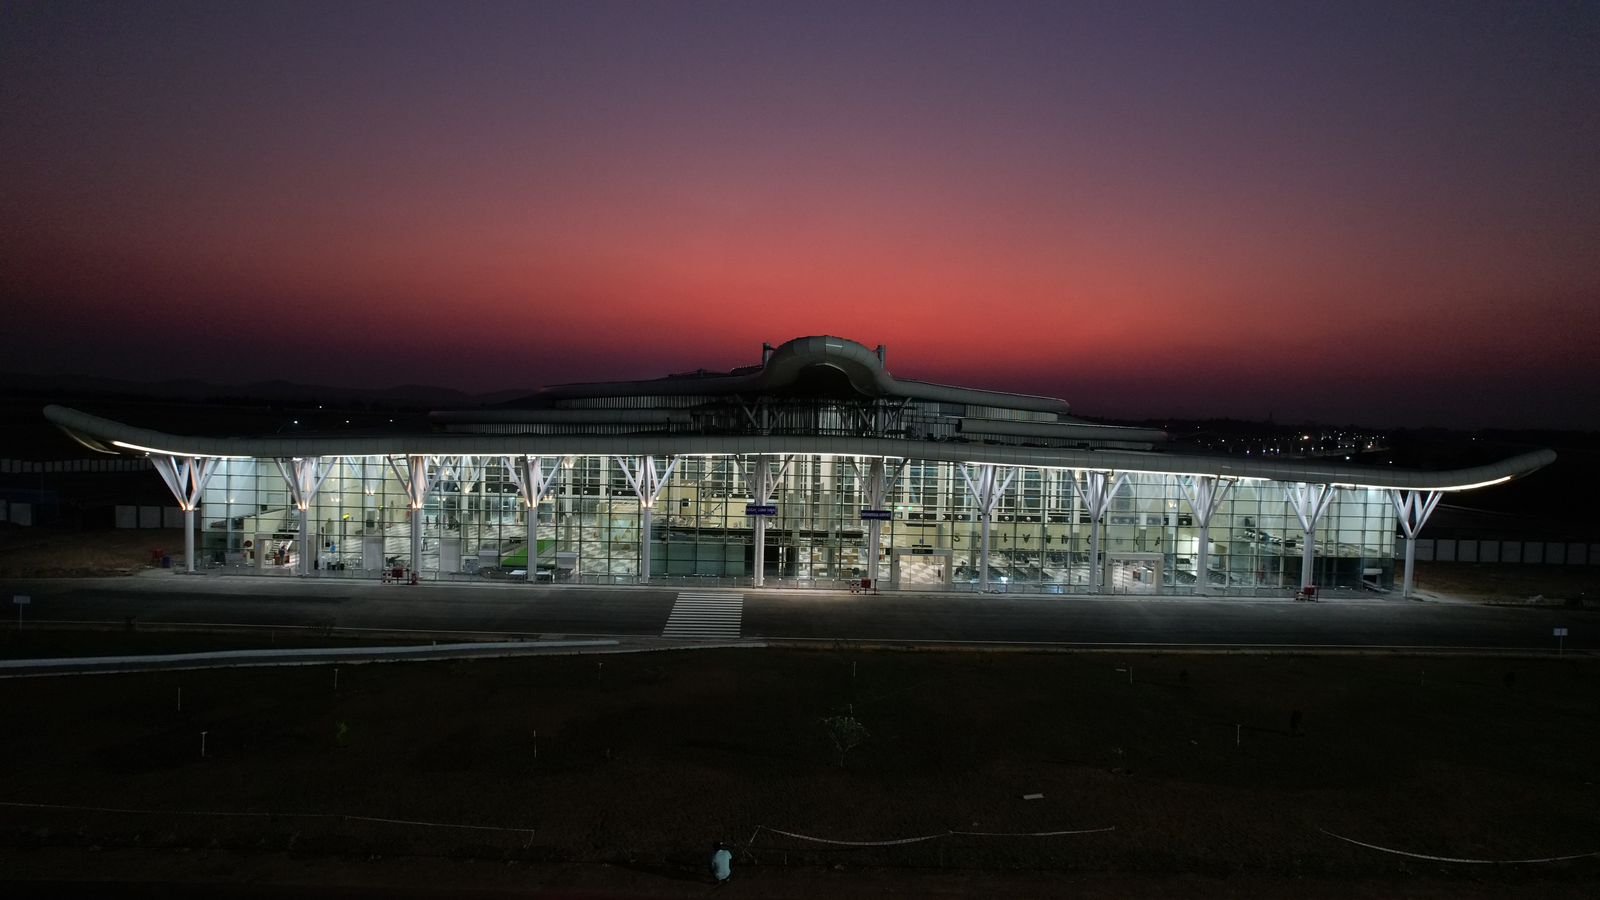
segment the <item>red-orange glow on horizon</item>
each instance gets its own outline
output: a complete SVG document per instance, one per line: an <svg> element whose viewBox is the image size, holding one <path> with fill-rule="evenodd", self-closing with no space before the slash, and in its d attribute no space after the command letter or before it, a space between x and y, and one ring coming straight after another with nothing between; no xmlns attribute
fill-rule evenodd
<svg viewBox="0 0 1600 900"><path fill-rule="evenodd" d="M1540 380L1587 386L1578 399L1543 402L1551 421L1600 402L1592 335L1600 332L1600 171L1592 46L1593 12L1530 10L1515 21L1471 9L1453 18L1308 9L1239 17L1187 6L1131 18L1109 8L892 9L892 4L799 11L738 4L709 19L671 8L594 4L441 11L217 9L176 30L140 7L119 8L86 30L71 7L0 13L1 163L4 302L37 336L17 350L17 366L54 371L90 365L156 377L293 378L373 384L416 380L480 390L750 364L760 343L825 332L890 346L890 368L902 376L1058 394L1100 412L1260 412L1305 404L1305 413L1466 416L1516 404Z"/></svg>

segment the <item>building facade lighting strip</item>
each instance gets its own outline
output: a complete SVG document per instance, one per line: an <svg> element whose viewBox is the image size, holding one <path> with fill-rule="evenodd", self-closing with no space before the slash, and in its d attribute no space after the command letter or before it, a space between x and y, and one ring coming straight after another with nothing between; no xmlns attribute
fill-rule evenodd
<svg viewBox="0 0 1600 900"><path fill-rule="evenodd" d="M115 446L140 452L171 456L217 459L249 459L256 458L246 455L230 455L158 448L143 446L113 439L110 443Z"/></svg>

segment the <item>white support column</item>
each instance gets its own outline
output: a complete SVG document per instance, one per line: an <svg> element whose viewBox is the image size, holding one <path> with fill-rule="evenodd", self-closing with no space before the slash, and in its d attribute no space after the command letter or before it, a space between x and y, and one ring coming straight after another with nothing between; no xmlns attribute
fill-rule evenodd
<svg viewBox="0 0 1600 900"><path fill-rule="evenodd" d="M987 592L989 588L989 569L991 520L1001 498L1017 473L1016 467L995 466L991 464L963 464L961 468L962 477L978 508L981 522L979 591ZM971 473L976 470L976 477Z"/></svg>
<svg viewBox="0 0 1600 900"><path fill-rule="evenodd" d="M753 505L771 505L792 457L785 455L776 456L758 455L755 465L746 472L746 483ZM754 544L752 586L760 588L764 584L766 516L755 516L752 525ZM778 464L775 471L771 465L775 460Z"/></svg>
<svg viewBox="0 0 1600 900"><path fill-rule="evenodd" d="M414 454L398 458L405 460L405 471L401 469L393 456L387 457L388 464L404 487L410 509L411 558L410 565L413 576L420 575L422 545L423 511L427 498L437 483L441 473L437 466L430 476L429 470L430 456Z"/></svg>
<svg viewBox="0 0 1600 900"><path fill-rule="evenodd" d="M221 462L217 459L191 456L153 455L150 460L173 494L184 514L185 526L185 570L192 574L195 570L195 512L201 500L204 489Z"/></svg>
<svg viewBox="0 0 1600 900"><path fill-rule="evenodd" d="M542 501L551 494L566 462L566 458L556 458L553 465L546 469L543 457L531 456L507 456L503 458L509 474L527 510L527 539L528 553L527 582L535 582L538 560L537 537L537 510Z"/></svg>
<svg viewBox="0 0 1600 900"><path fill-rule="evenodd" d="M310 526L311 508L322 485L336 466L339 459L335 456L329 464L320 457L290 459L293 472L283 459L273 459L288 486L291 499L299 513L299 574L308 575L312 572L313 557Z"/></svg>
<svg viewBox="0 0 1600 900"><path fill-rule="evenodd" d="M1416 537L1441 500L1442 491L1404 491L1392 489L1387 492L1396 511L1399 522L1406 539L1405 569L1403 579L1402 598L1410 599L1414 586L1414 569Z"/></svg>
<svg viewBox="0 0 1600 900"><path fill-rule="evenodd" d="M636 457L631 470L628 458L617 456L613 458L636 495L641 507L640 559L639 573L640 583L648 583L651 575L651 536L653 507L677 463L677 458L669 458L664 467L658 473L655 456Z"/></svg>
<svg viewBox="0 0 1600 900"><path fill-rule="evenodd" d="M359 471L362 494L362 515L361 532L364 544L369 536L366 521L370 516L382 535L382 526L378 521L378 494L382 491L384 479L383 465L377 457L365 456L360 458ZM381 551L377 562L384 562Z"/></svg>
<svg viewBox="0 0 1600 900"><path fill-rule="evenodd" d="M477 544L472 534L472 524L471 495L475 487L484 480L485 465L481 459L468 455L449 457L448 470L449 476L458 486L457 498L460 535L464 552L476 553Z"/></svg>
<svg viewBox="0 0 1600 900"><path fill-rule="evenodd" d="M1200 529L1196 564L1197 580L1196 594L1203 595L1209 593L1209 527L1215 514L1236 482L1230 479L1221 479L1215 476L1178 476L1179 485L1190 505L1196 522Z"/></svg>
<svg viewBox="0 0 1600 900"><path fill-rule="evenodd" d="M1100 542L1100 529L1101 521L1109 510L1116 495L1127 482L1129 477L1125 472L1112 478L1109 471L1085 471L1073 475L1072 482L1074 491L1091 516L1091 526L1089 560L1091 593L1100 593L1102 588ZM1080 480L1078 474L1084 476Z"/></svg>
<svg viewBox="0 0 1600 900"><path fill-rule="evenodd" d="M766 516L755 516L752 524L753 546L753 567L752 584L755 588L764 586ZM747 479L751 485L749 492L752 498L752 504L764 504L769 496L767 485L772 481L769 476L770 464L767 455L758 456L757 461Z"/></svg>
<svg viewBox="0 0 1600 900"><path fill-rule="evenodd" d="M1285 486L1285 491L1304 533L1304 544L1302 556L1301 588L1314 586L1315 538L1316 528L1330 506L1337 490L1333 484L1298 483Z"/></svg>
<svg viewBox="0 0 1600 900"><path fill-rule="evenodd" d="M864 492L868 508L875 510L887 509L888 498L894 491L901 475L907 467L908 460L901 460L890 475L887 468L886 459L881 456L872 459L863 482ZM875 589L879 585L882 532L883 521L871 519L868 523L868 560L867 575ZM858 467L857 478L862 477Z"/></svg>

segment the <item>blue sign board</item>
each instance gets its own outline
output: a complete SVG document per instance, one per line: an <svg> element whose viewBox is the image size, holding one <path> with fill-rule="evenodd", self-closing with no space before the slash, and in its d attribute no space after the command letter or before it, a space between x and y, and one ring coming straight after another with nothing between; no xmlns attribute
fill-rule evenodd
<svg viewBox="0 0 1600 900"><path fill-rule="evenodd" d="M893 518L891 510L880 510L864 509L860 511L860 519L863 521L889 521Z"/></svg>
<svg viewBox="0 0 1600 900"><path fill-rule="evenodd" d="M768 505L746 504L746 516L774 517L778 515L778 509L776 505Z"/></svg>

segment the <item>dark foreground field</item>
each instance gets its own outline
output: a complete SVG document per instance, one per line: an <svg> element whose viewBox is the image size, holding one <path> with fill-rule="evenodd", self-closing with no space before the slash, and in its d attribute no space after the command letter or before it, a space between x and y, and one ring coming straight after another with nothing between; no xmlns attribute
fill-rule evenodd
<svg viewBox="0 0 1600 900"><path fill-rule="evenodd" d="M1519 891L1531 896L1584 896L1600 876L1600 857L1542 864L1476 865L1423 861L1356 846L1324 832L1425 855L1494 860L1542 858L1600 851L1596 749L1600 744L1600 666L1588 659L874 653L735 650L476 662L350 666L314 667L0 681L0 802L169 812L98 812L0 805L0 877L245 882L351 884L376 888L538 890L554 894L695 896L712 840L738 845L736 892L753 896L900 894L1129 896L1169 892L1223 896L1456 896ZM842 841L883 841L966 831L1013 834L1108 828L1115 831L1057 836L954 835L893 846L856 847L808 842L759 827ZM861 743L841 757L834 740L853 731L839 716L859 721ZM341 816L498 828L448 828Z"/></svg>
<svg viewBox="0 0 1600 900"><path fill-rule="evenodd" d="M80 531L56 528L0 528L0 577L112 576L129 574L150 567L153 551L158 549L173 556L175 566L181 566L183 535L180 529L145 530L129 529Z"/></svg>

